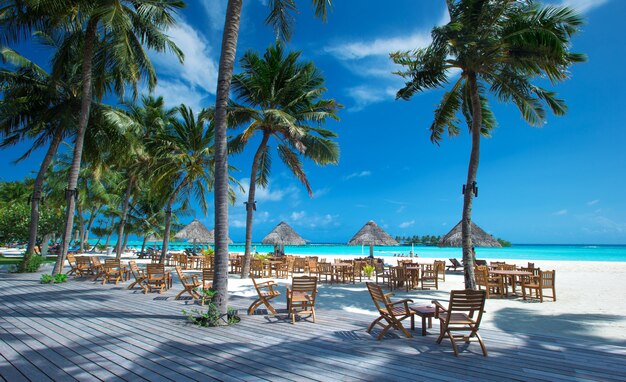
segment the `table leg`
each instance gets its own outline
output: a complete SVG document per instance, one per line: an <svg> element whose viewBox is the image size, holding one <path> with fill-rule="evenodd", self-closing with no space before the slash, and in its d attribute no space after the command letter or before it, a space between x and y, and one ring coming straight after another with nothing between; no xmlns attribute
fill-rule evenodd
<svg viewBox="0 0 626 382"><path fill-rule="evenodd" d="M422 336L426 336L426 318L425 316L421 316L422 320Z"/></svg>

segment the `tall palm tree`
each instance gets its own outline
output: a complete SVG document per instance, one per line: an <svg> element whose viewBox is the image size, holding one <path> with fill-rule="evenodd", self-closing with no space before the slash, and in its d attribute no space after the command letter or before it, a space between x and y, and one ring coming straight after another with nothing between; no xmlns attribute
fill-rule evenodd
<svg viewBox="0 0 626 382"><path fill-rule="evenodd" d="M168 251L169 237L171 228L172 210L175 202L181 198L185 205L192 193L198 201L204 214L209 210L206 200L206 194L213 186L214 129L212 124L208 124L203 110L196 117L192 110L183 104L179 108L181 120L174 119L158 134L148 143L158 164L154 167L155 183L166 186L172 186L172 190L167 200L161 259L162 264Z"/></svg>
<svg viewBox="0 0 626 382"><path fill-rule="evenodd" d="M241 18L242 0L228 0L223 36L221 46L215 108L215 187L214 194L215 216L215 270L213 287L217 292L214 300L221 316L226 318L228 299L228 201L229 178L228 173L227 124L227 109L231 82L236 54L240 22ZM289 27L293 19L290 12L295 12L295 0L270 1L272 8L266 22L274 26L277 31L290 31ZM327 8L331 5L331 0L312 0L315 11L315 15L325 20ZM289 37L289 33L277 33L285 37Z"/></svg>
<svg viewBox="0 0 626 382"><path fill-rule="evenodd" d="M341 106L333 100L325 100L320 98L325 91L323 78L313 62L298 62L301 52L286 53L279 42L268 48L263 57L252 51L246 53L240 61L243 72L233 77L233 90L242 105L233 105L232 113L248 119L246 128L229 143L232 151L240 152L254 135L261 135L261 140L253 159L246 208L247 214L245 252L242 270L242 277L247 277L250 269L250 254L256 186L267 187L271 170L271 155L270 138L276 140L279 157L305 187L311 196L312 190L301 162L300 157L308 158L318 165L337 164L339 159L339 149L337 143L331 140L336 134L320 127L328 118L338 120L336 112Z"/></svg>
<svg viewBox="0 0 626 382"><path fill-rule="evenodd" d="M78 120L78 128L74 146L73 165L69 174L66 199L67 205L66 223L61 252L54 269L55 274L60 272L68 247L72 229L75 205L74 199L82 155L83 143L89 120L91 102L95 92L96 97L101 97L109 87L105 85L106 73L110 69L114 74L114 90L122 95L126 84L131 83L135 96L138 81L143 77L147 77L148 86L151 90L156 82L156 74L144 47L160 52L168 49L176 54L182 62L183 54L163 31L175 23L172 13L183 7L185 2L174 0L31 0L13 0L4 10L0 18L0 22L5 28L4 40L15 41L32 29L40 27L65 30L68 34L68 41L78 38L82 39L81 105ZM61 50L59 57L68 58L67 51Z"/></svg>
<svg viewBox="0 0 626 382"><path fill-rule="evenodd" d="M434 120L430 128L431 141L438 144L446 130L451 137L459 134L459 112L465 117L471 134L472 144L464 195L462 222L462 238L465 284L468 289L475 289L474 271L474 258L471 237L471 212L479 160L481 135L487 136L495 126L495 119L489 106L487 97L490 92L501 102L516 104L526 122L534 126L544 126L546 114L544 103L556 115L563 115L567 109L565 103L555 93L532 83L533 78L548 78L553 84L568 79L568 70L571 65L585 60L584 55L570 52L571 37L578 32L583 19L570 8L555 6L541 6L534 1L510 0L447 0L450 22L443 26L434 28L432 32L432 42L428 47L409 52L396 52L391 55L394 62L403 66L406 70L396 73L406 80L405 86L397 92L397 97L407 100L419 92L445 86L449 80L449 71L454 69L462 71L436 109Z"/></svg>

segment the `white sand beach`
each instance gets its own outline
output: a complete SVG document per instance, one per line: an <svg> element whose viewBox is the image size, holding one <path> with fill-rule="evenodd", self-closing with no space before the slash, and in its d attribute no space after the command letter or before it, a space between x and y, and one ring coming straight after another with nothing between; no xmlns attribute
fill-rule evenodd
<svg viewBox="0 0 626 382"><path fill-rule="evenodd" d="M626 284L626 262L548 261L536 261L530 259L525 261L519 260L504 260L511 264L524 265L529 261L544 270L556 270L556 282L557 302L545 298L543 304L536 300L523 301L521 296L504 298L492 297L486 302L486 313L483 317L483 326L496 328L518 336L529 334L548 334L561 337L569 337L610 343L626 341L626 305L623 288ZM318 302L319 310L323 311L325 304L349 312L375 316L374 308L364 283L323 285L322 283ZM450 290L463 289L463 276L461 271L446 273L446 281L439 284L439 290L412 290L407 292L403 289L395 291L397 298L409 298L414 300L415 304L428 305L434 299L443 301L447 300ZM255 293L250 279L242 280L232 275L229 280L229 289L233 295L252 297ZM355 258L347 255L320 255L331 262L336 258ZM277 284L285 286L291 283L289 279L276 279ZM385 262L395 264L399 258L393 257L384 257ZM436 259L417 257L417 261L431 262ZM174 289L180 288L175 284Z"/></svg>

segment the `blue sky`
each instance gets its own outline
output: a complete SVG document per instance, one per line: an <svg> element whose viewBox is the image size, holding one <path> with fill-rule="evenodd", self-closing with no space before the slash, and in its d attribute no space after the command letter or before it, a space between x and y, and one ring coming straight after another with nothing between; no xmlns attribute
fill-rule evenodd
<svg viewBox="0 0 626 382"><path fill-rule="evenodd" d="M336 1L326 24L313 18L309 1L301 1L293 36L288 48L303 51L303 59L313 60L326 77L327 96L346 106L340 113L341 121L327 125L338 132L342 158L338 166L318 167L308 162L305 167L315 192L313 199L275 158L269 189L258 190L253 240L259 240L283 219L312 242L346 242L367 221L373 219L393 235L444 234L460 220L462 204L461 188L466 176L471 141L466 131L455 139L445 138L439 147L430 143L428 128L443 90L415 96L410 102L393 100L402 82L390 73L395 69L387 56L390 51L411 49L429 44L431 27L446 21L444 0L396 0L391 8L371 0L358 2ZM571 109L565 117L549 116L547 125L540 129L527 126L514 106L493 103L499 127L490 139L483 139L478 179L479 197L474 201L473 220L488 232L516 243L586 243L609 244L626 243L625 152L626 95L617 68L625 59L626 38L620 27L626 10L626 2L615 0L572 0L559 2L575 6L585 15L587 23L574 41L574 50L588 54L590 61L572 68L572 79L555 87ZM170 106L183 102L196 109L213 104L226 0L200 0L191 2L179 16L179 26L169 33L187 55L183 67L173 57L152 55L160 76L156 93L163 95ZM267 10L267 0L246 0L241 25L238 55L251 48L261 52L275 40L272 30L263 23ZM0 160L3 180L19 179L37 168L43 152L18 165L9 163L23 151L24 145L3 151ZM231 237L238 242L244 240L244 194L230 210ZM231 163L242 171L234 175L246 185L256 142L252 141L245 153L231 158ZM205 218L198 209L196 217L212 228L213 210ZM23 54L45 60L45 54L30 47Z"/></svg>

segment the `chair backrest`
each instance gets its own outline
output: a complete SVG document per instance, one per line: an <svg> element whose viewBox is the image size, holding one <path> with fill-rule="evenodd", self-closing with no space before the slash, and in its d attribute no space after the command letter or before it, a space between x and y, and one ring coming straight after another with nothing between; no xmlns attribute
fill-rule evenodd
<svg viewBox="0 0 626 382"><path fill-rule="evenodd" d="M517 269L516 265L512 264L501 264L497 266L498 271L499 270L507 270L505 271L515 270Z"/></svg>
<svg viewBox="0 0 626 382"><path fill-rule="evenodd" d="M552 271L542 271L540 274L540 279L542 288L551 288L555 286L555 270L550 270Z"/></svg>
<svg viewBox="0 0 626 382"><path fill-rule="evenodd" d="M492 266L496 266L496 267L507 263L503 262L497 261L491 261L489 264Z"/></svg>
<svg viewBox="0 0 626 382"><path fill-rule="evenodd" d="M450 296L450 300L447 314L448 320L452 317L454 313L465 313L476 321L476 329L480 324L480 323L484 309L486 294L486 290L452 290Z"/></svg>
<svg viewBox="0 0 626 382"><path fill-rule="evenodd" d="M105 263L104 264L106 268L119 268L121 265L121 263L119 259L105 259Z"/></svg>
<svg viewBox="0 0 626 382"><path fill-rule="evenodd" d="M87 267L91 266L91 262L89 257L87 256L79 256L75 258L76 262L76 265L79 266Z"/></svg>
<svg viewBox="0 0 626 382"><path fill-rule="evenodd" d="M445 273L445 261L434 260L434 266L435 270L439 273Z"/></svg>
<svg viewBox="0 0 626 382"><path fill-rule="evenodd" d="M204 268L202 271L202 281L204 286L206 283L210 283L212 284L214 277L214 270L211 268Z"/></svg>
<svg viewBox="0 0 626 382"><path fill-rule="evenodd" d="M317 257L313 257L315 258L308 258L308 266L310 270L315 270L317 267Z"/></svg>
<svg viewBox="0 0 626 382"><path fill-rule="evenodd" d="M481 286L487 286L489 278L488 275L488 271L486 266L476 266L475 269L475 275L476 283Z"/></svg>
<svg viewBox="0 0 626 382"><path fill-rule="evenodd" d="M475 265L484 266L488 265L486 260L482 260L476 259L475 261Z"/></svg>
<svg viewBox="0 0 626 382"><path fill-rule="evenodd" d="M175 268L177 274L180 280L183 285L187 285L191 283L187 282L187 277L182 271L182 269L180 265L176 265Z"/></svg>
<svg viewBox="0 0 626 382"><path fill-rule="evenodd" d="M137 264L136 261L132 260L130 261L129 262L129 267L132 273L135 274L139 272L139 269Z"/></svg>
<svg viewBox="0 0 626 382"><path fill-rule="evenodd" d="M292 285L291 289L292 293L297 292L304 292L308 293L311 297L311 301L314 302L317 291L317 277L311 276L301 276L299 277L293 277L292 281Z"/></svg>
<svg viewBox="0 0 626 382"><path fill-rule="evenodd" d="M165 276L165 267L163 264L157 263L153 263L151 264L147 264L146 267L146 272L148 276L149 279L152 278L159 276ZM178 273L178 268L177 271Z"/></svg>
<svg viewBox="0 0 626 382"><path fill-rule="evenodd" d="M528 262L527 267L528 268L535 268L535 264L530 262Z"/></svg>
<svg viewBox="0 0 626 382"><path fill-rule="evenodd" d="M333 272L331 263L321 262L320 261L317 265L317 271L322 274L332 274Z"/></svg>
<svg viewBox="0 0 626 382"><path fill-rule="evenodd" d="M463 265L455 258L449 258L449 261L454 265L452 266L458 267L462 267Z"/></svg>
<svg viewBox="0 0 626 382"><path fill-rule="evenodd" d="M318 259L318 262L325 263L327 262L327 258L323 257L323 258Z"/></svg>
<svg viewBox="0 0 626 382"><path fill-rule="evenodd" d="M390 300L384 293L379 285L375 283L366 282L367 287L371 297L378 311L387 310L390 304Z"/></svg>
<svg viewBox="0 0 626 382"><path fill-rule="evenodd" d="M91 263L92 263L94 267L98 267L102 266L102 264L99 257L97 256L91 256Z"/></svg>
<svg viewBox="0 0 626 382"><path fill-rule="evenodd" d="M76 259L74 255L70 253L68 253L66 258L67 258L68 263L73 267L76 265Z"/></svg>

